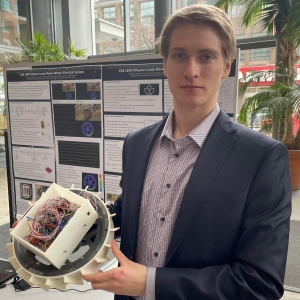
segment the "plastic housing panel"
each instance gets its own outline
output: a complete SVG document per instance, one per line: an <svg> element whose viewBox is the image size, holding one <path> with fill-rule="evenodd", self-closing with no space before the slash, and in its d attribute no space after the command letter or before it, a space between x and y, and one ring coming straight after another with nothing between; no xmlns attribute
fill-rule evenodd
<svg viewBox="0 0 300 300"><path fill-rule="evenodd" d="M53 183L41 197L23 217L16 228L13 229L10 233L13 238L14 238L26 248L59 269L68 258L98 217L98 215L88 200L54 183ZM65 198L70 202L81 206L76 211L74 215L45 252L44 252L23 239L29 234L30 227L28 226L26 216L34 218L39 207L48 200L59 196Z"/></svg>

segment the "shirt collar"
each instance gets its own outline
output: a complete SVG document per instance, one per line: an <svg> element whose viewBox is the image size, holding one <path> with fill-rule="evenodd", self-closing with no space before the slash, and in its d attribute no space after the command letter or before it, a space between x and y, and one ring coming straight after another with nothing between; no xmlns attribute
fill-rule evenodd
<svg viewBox="0 0 300 300"><path fill-rule="evenodd" d="M220 111L220 108L218 104L216 106L210 114L187 135L188 136L194 140L201 148L209 132ZM172 122L174 114L174 110L173 108L168 117L162 132L160 139L164 136L165 136L170 139L173 140L172 129Z"/></svg>

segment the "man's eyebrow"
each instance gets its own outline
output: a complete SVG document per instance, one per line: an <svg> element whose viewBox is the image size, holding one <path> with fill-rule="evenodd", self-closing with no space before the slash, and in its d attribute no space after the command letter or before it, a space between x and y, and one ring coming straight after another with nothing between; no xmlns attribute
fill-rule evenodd
<svg viewBox="0 0 300 300"><path fill-rule="evenodd" d="M202 54L200 53L211 53L215 55L219 54L218 53L218 51L212 48L206 48L202 49L200 49L199 48L198 53ZM175 47L170 49L170 52L174 52L178 51L182 52L186 52L189 51L185 48L181 47Z"/></svg>
<svg viewBox="0 0 300 300"><path fill-rule="evenodd" d="M198 50L199 53L211 53L216 55L217 53L218 55L218 51L212 48L206 48Z"/></svg>
<svg viewBox="0 0 300 300"><path fill-rule="evenodd" d="M188 51L184 48L180 47L173 47L175 48L171 48L170 51L171 52L179 51L183 52Z"/></svg>

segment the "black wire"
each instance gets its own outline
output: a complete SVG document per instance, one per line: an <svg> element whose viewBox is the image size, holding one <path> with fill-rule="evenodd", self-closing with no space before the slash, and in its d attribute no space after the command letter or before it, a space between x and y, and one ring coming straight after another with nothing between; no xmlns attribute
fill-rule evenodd
<svg viewBox="0 0 300 300"><path fill-rule="evenodd" d="M74 288L70 289L65 290L67 291L60 290L56 288L50 288L50 290L56 290L61 292L65 292L74 291L82 293L93 291L93 289L82 290L72 289ZM39 289L43 290L39 287L35 286L33 287L31 287L27 290L34 289ZM22 290L16 289L14 290L17 292L23 292ZM9 285L13 285L11 284L6 284Z"/></svg>
<svg viewBox="0 0 300 300"><path fill-rule="evenodd" d="M61 292L65 292L74 291L82 293L93 291L93 289L82 290L72 289L74 288L70 289L66 289L66 291L64 291L54 288L50 288L50 290L56 290ZM33 287L31 287L27 290L32 289L39 289L43 290L39 287L35 286ZM18 288L15 288L15 292L23 292L23 290L19 290ZM6 286L12 285L13 286L14 286L14 282L6 284Z"/></svg>

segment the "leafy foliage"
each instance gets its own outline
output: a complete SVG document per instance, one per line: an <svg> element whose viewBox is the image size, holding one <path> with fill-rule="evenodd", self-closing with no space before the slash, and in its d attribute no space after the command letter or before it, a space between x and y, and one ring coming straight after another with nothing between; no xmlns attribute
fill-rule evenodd
<svg viewBox="0 0 300 300"><path fill-rule="evenodd" d="M86 57L86 49L76 49L72 43L70 39L69 40L68 54L63 53L62 49L59 47L58 43L53 44L47 41L44 35L40 32L36 31L33 39L29 41L25 44L21 41L19 37L16 37L15 40L18 45L21 49L21 54L16 56L11 56L7 59L9 63L18 63L22 62L24 58L30 62L43 62L60 61L69 60ZM6 103L5 101L3 115L6 116Z"/></svg>
<svg viewBox="0 0 300 300"><path fill-rule="evenodd" d="M241 25L248 27L255 25L262 31L266 30L269 35L275 35L277 40L278 56L277 67L280 61L282 62L284 67L292 68L297 61L296 49L300 44L300 38L299 34L300 30L300 0L219 0L216 4L216 6L224 10L228 11L233 5L237 5L241 7Z"/></svg>
<svg viewBox="0 0 300 300"><path fill-rule="evenodd" d="M293 124L292 119L294 114L300 110L300 86L294 81L295 73L290 71L289 69L283 68L281 65L272 71L258 72L254 72L243 79L243 84L240 89L240 93L243 94L249 86L254 85L263 79L270 78L279 78L279 80L274 80L271 86L268 87L253 96L246 99L243 104L237 121L248 126L249 120L250 120L260 113L264 114L266 119L278 120L283 117L285 132L282 140L286 145L288 149L295 150L300 149L300 129L295 137L293 134Z"/></svg>
<svg viewBox="0 0 300 300"><path fill-rule="evenodd" d="M13 57L9 57L9 63L17 63L21 62L24 57L31 62L43 62L58 61L69 60L79 58L86 58L86 49L76 49L72 43L69 39L69 46L67 54L63 53L62 49L59 47L58 43L53 44L47 41L44 35L40 32L36 31L33 39L29 41L25 44L21 41L19 37L15 38L16 42L21 49L21 54L17 56Z"/></svg>
<svg viewBox="0 0 300 300"><path fill-rule="evenodd" d="M294 70L295 65L300 58L296 51L297 48L300 44L300 0L219 0L215 5L226 11L234 5L241 7L241 25L249 27L254 25L262 31L267 31L269 35L275 35L276 39L276 68L273 72L257 72L252 74L244 79L244 84L241 88L241 93L244 93L249 85L254 85L261 80L273 75L275 79L272 85L246 100L243 104L238 121L246 125L250 117L250 121L257 113L264 113L267 118L271 118L273 127L272 136L284 142L289 149L300 149L300 132L298 132L296 137L293 136L292 119L293 114L299 109L299 87L294 80L295 77Z"/></svg>

